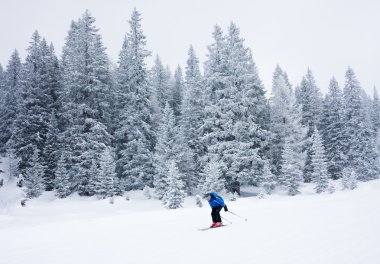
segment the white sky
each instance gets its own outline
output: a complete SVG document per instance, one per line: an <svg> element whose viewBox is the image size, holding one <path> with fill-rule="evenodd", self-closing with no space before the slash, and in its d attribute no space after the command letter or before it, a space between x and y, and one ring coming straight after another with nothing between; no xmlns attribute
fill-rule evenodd
<svg viewBox="0 0 380 264"><path fill-rule="evenodd" d="M354 69L364 89L372 96L374 85L380 87L380 1L374 0L249 0L101 0L0 0L0 63L5 67L12 52L16 47L23 58L33 31L37 29L49 42L53 42L59 56L71 21L77 20L87 8L97 20L96 25L99 29L111 60L116 63L124 35L128 29L128 21L134 6L143 14L143 29L148 41L148 47L154 54L159 54L164 63L169 65L173 72L178 63L184 68L189 44L193 45L202 63L206 57L207 47L212 41L211 35L215 24L219 24L226 33L230 21L234 21L240 28L241 34L246 40L246 45L251 48L262 79L267 89L271 87L272 74L277 63L287 72L293 84L298 84L309 66L312 70L322 91L326 92L330 78L334 75L343 87L345 69L350 65Z"/></svg>

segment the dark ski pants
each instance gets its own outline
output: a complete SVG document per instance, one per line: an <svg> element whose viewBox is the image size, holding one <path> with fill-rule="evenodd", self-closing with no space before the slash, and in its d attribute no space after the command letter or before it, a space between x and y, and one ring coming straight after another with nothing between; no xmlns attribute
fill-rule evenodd
<svg viewBox="0 0 380 264"><path fill-rule="evenodd" d="M215 206L217 207L213 207L212 210L211 214L212 218L212 220L214 223L217 222L222 222L220 214L220 212L222 208L222 206Z"/></svg>

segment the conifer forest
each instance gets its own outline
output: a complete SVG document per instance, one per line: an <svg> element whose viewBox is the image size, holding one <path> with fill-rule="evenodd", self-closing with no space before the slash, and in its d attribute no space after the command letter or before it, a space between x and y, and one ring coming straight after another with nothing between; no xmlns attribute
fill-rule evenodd
<svg viewBox="0 0 380 264"><path fill-rule="evenodd" d="M315 182L315 193L333 192L331 182L341 180L348 189L355 188L357 181L370 181L379 177L380 123L380 103L376 88L371 95L366 94L352 68L347 66L344 83L339 83L332 77L326 94L322 93L311 69L307 69L300 83L290 83L286 70L279 65L273 69L272 87L264 87L254 60L255 55L245 43L238 26L232 22L226 29L217 26L209 29L213 41L209 43L206 62L200 61L194 48L189 44L187 63L172 70L165 66L164 58L156 57L151 68L146 61L153 54L147 47L148 40L141 25L143 16L135 9L131 15L116 65L110 62L94 17L87 11L69 26L60 58L56 54L55 47L36 30L31 36L25 60L21 58L16 49L6 65L0 66L0 152L11 159L11 175L17 179L27 198L32 199L47 191L53 191L57 197L64 198L74 193L84 196L95 196L101 199L123 195L132 190L154 190L154 194L168 209L180 208L185 197L214 191L240 194L240 186L260 186L268 196L277 188L282 188L290 195L297 195L303 183Z"/></svg>

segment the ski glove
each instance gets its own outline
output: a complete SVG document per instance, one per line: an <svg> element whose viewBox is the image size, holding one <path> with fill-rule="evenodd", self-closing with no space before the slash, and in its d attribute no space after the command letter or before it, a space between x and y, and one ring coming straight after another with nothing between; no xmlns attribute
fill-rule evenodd
<svg viewBox="0 0 380 264"><path fill-rule="evenodd" d="M225 205L224 207L224 211L227 212L228 210L227 206Z"/></svg>

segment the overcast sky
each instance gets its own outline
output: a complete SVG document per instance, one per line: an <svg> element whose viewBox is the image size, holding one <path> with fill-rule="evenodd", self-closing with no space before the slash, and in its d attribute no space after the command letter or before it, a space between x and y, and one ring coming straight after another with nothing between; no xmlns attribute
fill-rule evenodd
<svg viewBox="0 0 380 264"><path fill-rule="evenodd" d="M308 67L313 71L321 91L326 92L330 78L334 75L342 87L344 83L344 73L349 65L353 68L364 89L372 96L375 84L380 90L380 1L372 0L235 0L89 0L0 0L0 63L5 67L13 50L17 49L23 59L33 31L37 29L43 37L54 44L58 55L60 55L71 20L77 20L87 8L96 19L96 25L99 29L111 60L116 63L123 38L128 29L128 21L134 6L143 14L143 29L148 41L148 47L154 54L159 54L163 62L173 69L179 64L184 68L189 44L193 45L202 64L206 57L207 47L212 41L211 35L215 24L219 24L226 33L231 20L239 26L246 43L251 49L261 77L266 88L270 90L272 74L277 63L287 72L293 85L299 84Z"/></svg>

